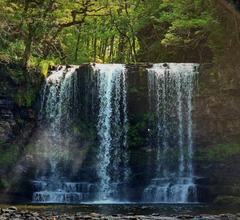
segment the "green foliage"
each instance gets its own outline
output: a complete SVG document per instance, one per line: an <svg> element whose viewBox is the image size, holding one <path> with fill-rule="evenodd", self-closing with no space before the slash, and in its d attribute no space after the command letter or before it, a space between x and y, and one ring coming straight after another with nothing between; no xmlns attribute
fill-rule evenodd
<svg viewBox="0 0 240 220"><path fill-rule="evenodd" d="M73 126L73 130L74 134L77 134L78 132L78 128L75 126Z"/></svg>
<svg viewBox="0 0 240 220"><path fill-rule="evenodd" d="M36 59L30 59L30 61L27 69L23 68L20 61L15 59L12 60L6 67L6 72L5 70L6 75L10 77L15 85L13 86L18 87L18 90L14 93L12 93L12 96L15 102L20 106L30 106L35 99L42 84L43 78L44 80L44 76L43 74L46 74L47 68L46 70L46 65L43 65L45 69L43 69L41 65L47 63L47 67L48 69L48 65L52 65L56 63L53 62L58 60L57 59L53 60L45 60L34 58ZM40 72L42 71L42 75Z"/></svg>
<svg viewBox="0 0 240 220"><path fill-rule="evenodd" d="M14 163L19 155L19 148L17 146L7 143L0 142L0 166L3 168L9 169Z"/></svg>
<svg viewBox="0 0 240 220"><path fill-rule="evenodd" d="M220 162L218 161L223 161L228 158L234 155L236 155L240 153L240 145L236 143L228 143L226 144L218 144L214 147L210 148L207 148L197 149L197 157L196 159L200 161L215 161Z"/></svg>
<svg viewBox="0 0 240 220"><path fill-rule="evenodd" d="M24 122L24 120L20 117L19 116L17 120L19 124L23 124Z"/></svg>
<svg viewBox="0 0 240 220"><path fill-rule="evenodd" d="M9 184L7 180L3 178L0 180L0 189L5 189L9 187Z"/></svg>
<svg viewBox="0 0 240 220"><path fill-rule="evenodd" d="M145 143L145 137L147 130L148 114L141 113L137 115L130 115L130 120L132 120L136 122L137 123L130 125L128 131L129 145L132 146L139 146Z"/></svg>
<svg viewBox="0 0 240 220"><path fill-rule="evenodd" d="M79 64L87 62L120 62L125 63L138 61L141 56L144 61L163 62L170 57L178 61L177 53L181 54L183 50L189 49L198 51L200 58L203 48L207 48L214 53L215 61L222 55L224 40L227 32L221 23L224 19L226 15L220 15L216 8L216 1L212 0L205 1L203 0L162 0L148 1L128 0L124 1L120 0L86 1L79 2L59 0L57 2L49 0L37 2L33 1L29 5L27 1L15 1L15 2L0 0L1 5L0 12L0 21L2 25L0 32L0 59L6 63L10 63L14 60L21 62L23 66L39 66L43 75L47 76L48 66L57 63L50 61L58 59L58 63L73 64Z"/></svg>
<svg viewBox="0 0 240 220"><path fill-rule="evenodd" d="M61 63L60 59L58 58L48 57L45 59L33 57L30 57L29 62L28 60L28 65L29 69L35 70L33 69L35 69L39 72L46 78L48 73L48 70L49 66L54 66Z"/></svg>
<svg viewBox="0 0 240 220"><path fill-rule="evenodd" d="M213 16L213 7L214 1L208 1L198 0L194 1L188 0L184 1L180 0L175 1L169 0L163 0L163 3L160 7L160 14L159 18L155 18L155 21L161 25L165 22L169 23L169 27L166 31L165 38L161 41L164 46L171 46L188 48L193 48L197 46L199 42L203 41L207 42L208 37L211 32L215 31L213 28L217 26L218 22Z"/></svg>
<svg viewBox="0 0 240 220"><path fill-rule="evenodd" d="M14 101L20 106L27 106L27 107L31 106L32 102L35 100L40 88L41 83L35 84L30 84L30 83L26 85L26 89L25 87L21 92L16 92L13 96Z"/></svg>
<svg viewBox="0 0 240 220"><path fill-rule="evenodd" d="M0 59L2 62L9 63L14 62L12 61L17 60L19 61L23 56L24 47L24 43L21 39L17 39L7 38L4 34L0 34Z"/></svg>
<svg viewBox="0 0 240 220"><path fill-rule="evenodd" d="M232 196L218 196L214 199L214 203L217 204L223 205L234 204L240 204L240 197Z"/></svg>

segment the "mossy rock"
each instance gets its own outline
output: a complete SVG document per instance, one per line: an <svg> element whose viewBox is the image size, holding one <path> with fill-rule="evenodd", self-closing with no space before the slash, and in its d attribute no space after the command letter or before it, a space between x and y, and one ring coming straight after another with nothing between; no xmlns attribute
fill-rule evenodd
<svg viewBox="0 0 240 220"><path fill-rule="evenodd" d="M20 205L23 204L27 204L31 202L32 201L26 198L15 195L8 194L4 193L0 193L0 203L1 205L14 204L14 205L16 204Z"/></svg>
<svg viewBox="0 0 240 220"><path fill-rule="evenodd" d="M240 197L232 196L218 196L214 199L214 203L217 204L223 205L232 204L240 204Z"/></svg>
<svg viewBox="0 0 240 220"><path fill-rule="evenodd" d="M240 187L238 187L232 186L234 187L230 186L228 188L228 194L234 196L240 196Z"/></svg>

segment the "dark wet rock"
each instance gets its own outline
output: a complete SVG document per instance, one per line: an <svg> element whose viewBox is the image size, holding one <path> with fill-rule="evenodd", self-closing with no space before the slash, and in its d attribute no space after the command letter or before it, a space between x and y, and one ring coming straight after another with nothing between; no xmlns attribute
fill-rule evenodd
<svg viewBox="0 0 240 220"><path fill-rule="evenodd" d="M2 209L3 214L9 213L13 213L15 211L13 210L8 208L6 209Z"/></svg>
<svg viewBox="0 0 240 220"><path fill-rule="evenodd" d="M37 218L36 217L28 216L28 220L37 220Z"/></svg>
<svg viewBox="0 0 240 220"><path fill-rule="evenodd" d="M73 219L76 220L83 220L85 218L81 216L77 216Z"/></svg>
<svg viewBox="0 0 240 220"><path fill-rule="evenodd" d="M150 216L160 216L160 214L158 213L154 213Z"/></svg>
<svg viewBox="0 0 240 220"><path fill-rule="evenodd" d="M13 206L8 209L16 211L19 209L17 207Z"/></svg>
<svg viewBox="0 0 240 220"><path fill-rule="evenodd" d="M43 216L46 217L52 216L54 214L52 212L46 211L44 213L43 211Z"/></svg>
<svg viewBox="0 0 240 220"><path fill-rule="evenodd" d="M131 216L127 219L134 220L138 220L140 219L134 216Z"/></svg>
<svg viewBox="0 0 240 220"><path fill-rule="evenodd" d="M180 215L176 217L180 219L185 219L194 218L194 216L190 215Z"/></svg>

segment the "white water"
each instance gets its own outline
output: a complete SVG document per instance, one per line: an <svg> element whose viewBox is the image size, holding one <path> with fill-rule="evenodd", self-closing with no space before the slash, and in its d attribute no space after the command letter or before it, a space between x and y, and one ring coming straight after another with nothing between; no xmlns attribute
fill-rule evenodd
<svg viewBox="0 0 240 220"><path fill-rule="evenodd" d="M98 121L97 126L99 141L99 146L98 159L96 167L98 176L100 181L99 186L98 201L119 201L121 197L125 196L129 179L130 171L128 164L129 159L127 151L128 146L127 143L128 123L127 112L127 96L126 98L127 90L126 73L124 65L120 64L94 64L94 73L97 74L97 88L99 103Z"/></svg>
<svg viewBox="0 0 240 220"><path fill-rule="evenodd" d="M68 159L71 148L71 135L75 108L77 108L76 103L77 103L76 96L78 88L77 87L77 79L76 66L67 69L64 67L57 71L53 71L51 75L46 80L45 84L42 89L41 98L41 109L39 114L40 124L40 130L39 141L40 145L44 146L43 152L44 159L43 163L49 163L49 168L44 170L43 175L35 181L32 182L36 190L33 195L33 203L78 203L82 201L87 201L93 197L93 192L97 191L95 184L85 183L80 183L68 182L64 172L61 169L61 162Z"/></svg>
<svg viewBox="0 0 240 220"><path fill-rule="evenodd" d="M40 125L44 133L42 138L45 137L46 141L44 144L44 156L49 159L51 170L51 178L59 178L59 172L57 168L57 165L60 159L67 158L70 150L67 144L68 140L66 139L68 135L70 127L72 123L73 118L71 114L71 110L75 102L76 102L74 93L76 93L76 76L75 67L70 68L62 67L62 69L58 71L53 72L46 80L41 96L41 109L39 115L39 119L41 119Z"/></svg>
<svg viewBox="0 0 240 220"><path fill-rule="evenodd" d="M39 142L44 148L44 158L49 165L48 169L33 183L36 190L33 196L33 203L79 203L83 202L106 203L112 203L127 202L130 193L128 187L130 181L131 171L129 167L129 153L127 140L129 126L127 96L128 87L125 66L120 64L94 64L85 84L87 93L82 95L87 101L90 108L80 108L88 114L86 121L93 116L97 132L96 166L97 182L70 182L69 179L61 168L61 161L68 160L71 150L71 139L76 112L79 108L79 96L78 79L75 67L67 69L65 67L58 71L53 72L47 79L42 91L41 97L40 126L41 133ZM151 119L149 123L149 147L156 151L154 157L148 157L152 164L155 159L157 166L150 171L155 173L142 194L143 202L178 202L182 203L196 201L196 188L194 184L194 173L192 161L194 140L193 142L192 100L197 72L193 71L197 64L168 64L169 68L163 67L163 64L156 64L148 71L149 114ZM89 114L90 110L94 114Z"/></svg>
<svg viewBox="0 0 240 220"><path fill-rule="evenodd" d="M95 184L86 183L82 182L81 183L67 182L63 182L43 181L34 181L33 183L38 190L38 191L34 193L34 198L33 202L40 203L79 203L91 200L93 199L95 194L97 190L97 188Z"/></svg>
<svg viewBox="0 0 240 220"><path fill-rule="evenodd" d="M39 115L41 130L39 137L39 145L44 146L43 153L45 164L49 164L48 168L44 168L44 173L37 180L33 182L35 189L33 196L33 203L76 203L94 201L98 203L115 202L120 202L123 198L127 198L127 188L129 181L130 174L127 138L128 132L127 80L127 76L124 65L116 64L105 65L101 64L92 65L92 70L87 87L87 93L97 94L96 98L91 100L91 107L92 111L98 112L96 128L98 137L98 148L96 166L96 172L99 180L97 183L81 182L69 182L69 178L66 175L66 169L62 169L61 165L61 161L68 160L71 150L71 139L76 112L78 109L77 99L79 91L77 78L76 65L68 69L65 67L57 71L53 71L51 75L47 78L41 93L41 109Z"/></svg>
<svg viewBox="0 0 240 220"><path fill-rule="evenodd" d="M143 202L162 202L177 203L196 202L196 187L194 183L194 177L192 161L193 151L193 124L191 116L192 110L192 101L194 89L196 85L196 73L197 64L183 64L169 63L167 67L162 64L155 64L152 68L148 70L149 102L149 114L154 118L150 122L149 137L150 135L150 148L155 149L157 153L155 159L157 164L155 176L151 181L150 185L146 187L143 193Z"/></svg>

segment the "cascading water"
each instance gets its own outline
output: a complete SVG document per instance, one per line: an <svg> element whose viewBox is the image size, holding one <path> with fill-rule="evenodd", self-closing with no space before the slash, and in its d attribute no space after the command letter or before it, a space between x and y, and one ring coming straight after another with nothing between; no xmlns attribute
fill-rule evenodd
<svg viewBox="0 0 240 220"><path fill-rule="evenodd" d="M41 109L39 115L41 131L39 135L40 139L38 144L44 146L43 153L43 157L48 166L44 171L41 177L38 178L34 183L36 191L33 195L33 202L37 203L41 202L47 203L51 202L56 203L72 203L86 201L92 198L92 192L94 192L94 184L69 182L67 178L65 169L62 164L62 162L68 159L71 148L71 136L73 120L76 113L77 93L77 72L75 71L76 67L67 68L63 66L61 69L52 73L46 80L45 84L42 89L41 96Z"/></svg>
<svg viewBox="0 0 240 220"><path fill-rule="evenodd" d="M127 108L127 92L126 71L123 64L111 64L107 65L101 64L94 64L94 73L97 74L96 81L98 86L93 88L97 89L99 104L97 128L99 140L99 151L97 156L98 160L96 167L99 180L100 180L98 198L101 201L109 201L113 200L118 201L124 198L127 198L126 190L129 179L130 170L128 164L129 160L127 150L128 147L127 142L128 125Z"/></svg>
<svg viewBox="0 0 240 220"><path fill-rule="evenodd" d="M142 199L145 202L172 202L176 203L180 202L184 203L197 201L196 188L194 181L193 167L192 163L193 151L193 124L191 115L192 111L192 101L194 89L196 85L197 64L180 64L170 63L168 64L155 64L148 71L149 114L150 118L149 127L149 148L157 151L155 161L156 161L155 178L151 179L151 184L144 189Z"/></svg>
<svg viewBox="0 0 240 220"><path fill-rule="evenodd" d="M127 74L124 65L116 64L107 65L99 64L90 65L90 78L86 73L86 78L83 84L79 84L79 80L82 76L78 76L76 66L69 68L64 67L57 71L53 71L51 75L47 78L41 92L41 109L39 115L40 122L39 145L44 146L43 153L43 157L47 166L41 175L37 180L33 181L35 190L33 194L33 203L71 203L92 202L96 201L100 202L127 201L127 191L130 174L127 138L128 131L127 100ZM87 124L90 117L94 115L98 115L93 122L97 135L97 152L93 155L97 177L92 178L94 181L73 182L71 177L68 172L65 161L72 159L72 151L75 152L72 146L72 137L75 129L78 133L78 128L74 127L80 116L83 115L83 121ZM90 101L90 112L86 110L85 115L80 110L81 106L81 96L86 102ZM81 94L80 87L86 85L86 91ZM77 148L81 148L80 139ZM88 98L92 97L91 100L85 100Z"/></svg>
<svg viewBox="0 0 240 220"><path fill-rule="evenodd" d="M192 160L193 156L193 137L192 102L196 85L198 64L170 64L155 64L145 72L143 66L127 66L120 64L93 64L80 66L65 67L53 72L47 79L41 91L41 106L39 114L39 130L34 141L38 149L38 169L34 183L33 203L68 203L99 202L103 203L114 202L126 202L130 201L179 203L196 202L198 190L194 183L195 179ZM136 144L139 139L139 127L141 132L140 144ZM148 128L146 125L147 117L149 121ZM147 166L144 161L148 161Z"/></svg>

